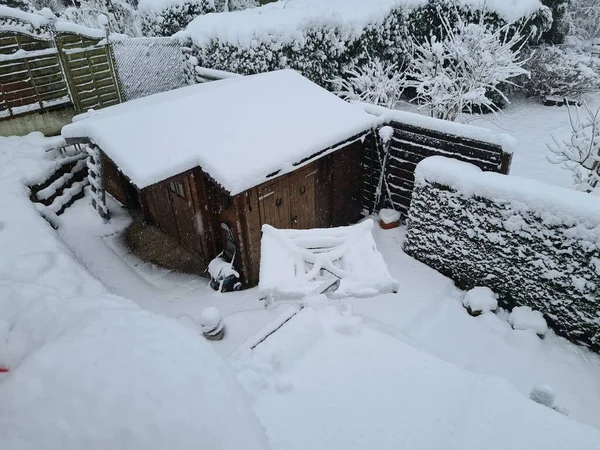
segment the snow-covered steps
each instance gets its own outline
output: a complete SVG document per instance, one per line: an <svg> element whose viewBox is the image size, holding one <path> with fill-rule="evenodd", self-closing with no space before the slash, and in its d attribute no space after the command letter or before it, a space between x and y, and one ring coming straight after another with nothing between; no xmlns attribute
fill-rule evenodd
<svg viewBox="0 0 600 450"><path fill-rule="evenodd" d="M74 156L70 156L64 159L55 171L44 181L30 187L31 191L30 197L32 201L40 206L38 209L54 216L58 216L76 200L84 196L84 189L89 183L87 177L88 169L86 163L87 154L79 154ZM45 218L47 214L43 214Z"/></svg>

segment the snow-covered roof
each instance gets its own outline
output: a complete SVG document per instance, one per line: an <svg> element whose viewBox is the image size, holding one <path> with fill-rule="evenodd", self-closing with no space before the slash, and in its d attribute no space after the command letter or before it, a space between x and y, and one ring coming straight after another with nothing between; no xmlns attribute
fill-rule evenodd
<svg viewBox="0 0 600 450"><path fill-rule="evenodd" d="M302 298L326 285L329 278L339 279L340 283L331 297L368 297L380 294L394 292L398 289L398 283L391 276L383 258L377 249L371 232L374 224L372 218L355 225L325 229L298 230L290 229L277 229L269 225L262 226L260 277L259 288L262 297L272 297L276 299L285 299Z"/></svg>
<svg viewBox="0 0 600 450"><path fill-rule="evenodd" d="M336 145L364 132L378 123L379 119L344 101L292 70L284 70L252 76L233 78L186 87L129 102L89 114L64 127L62 133L65 138L90 138L110 157L138 188L144 188L195 167L199 166L233 196L264 182L269 174L283 175L309 163L306 159L318 152L329 149L318 156L323 156L336 150Z"/></svg>

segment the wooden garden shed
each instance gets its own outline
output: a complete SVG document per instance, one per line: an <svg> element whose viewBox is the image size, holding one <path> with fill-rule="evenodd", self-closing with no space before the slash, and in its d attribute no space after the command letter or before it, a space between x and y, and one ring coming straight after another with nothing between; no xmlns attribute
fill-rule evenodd
<svg viewBox="0 0 600 450"><path fill-rule="evenodd" d="M364 137L379 123L379 119L344 101L292 70L274 72L195 85L129 102L86 115L63 129L63 136L70 142L86 141L101 151L103 166L103 180L106 191L127 207L141 207L145 220L177 239L184 248L196 254L206 264L221 252L228 240L234 239L236 248L235 264L247 286L257 285L260 261L261 225L270 224L277 228L310 228L346 225L358 220L362 211L362 158Z"/></svg>

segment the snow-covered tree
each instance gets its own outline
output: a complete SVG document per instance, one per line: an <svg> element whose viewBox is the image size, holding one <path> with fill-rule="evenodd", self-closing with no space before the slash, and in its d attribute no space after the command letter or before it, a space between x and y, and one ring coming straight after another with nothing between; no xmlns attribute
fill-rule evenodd
<svg viewBox="0 0 600 450"><path fill-rule="evenodd" d="M98 22L98 18L101 14L108 18L108 25L109 31L134 36L140 35L137 11L129 1L125 0L81 0L78 7L69 7L63 12L62 17L67 20L92 28L103 28L103 24Z"/></svg>
<svg viewBox="0 0 600 450"><path fill-rule="evenodd" d="M24 11L28 11L30 9L30 5L28 1L26 0L3 0L1 4L4 6L7 6L13 8L19 9Z"/></svg>
<svg viewBox="0 0 600 450"><path fill-rule="evenodd" d="M369 58L368 62L362 65L346 71L344 77L340 77L332 80L332 84L336 93L343 98L350 100L357 100L390 108L395 108L399 103L402 92L402 77L395 64L388 63L378 58Z"/></svg>
<svg viewBox="0 0 600 450"><path fill-rule="evenodd" d="M600 0L570 0L567 12L570 30L570 34L585 40L590 41L596 38L600 37Z"/></svg>
<svg viewBox="0 0 600 450"><path fill-rule="evenodd" d="M595 66L599 61L588 53L573 47L542 45L532 51L524 67L530 72L530 76L523 83L523 87L527 95L531 97L538 97L557 96L577 99L586 93L600 89L600 74L595 70Z"/></svg>
<svg viewBox="0 0 600 450"><path fill-rule="evenodd" d="M261 4L256 0L214 0L215 8L217 12L237 11L257 7Z"/></svg>
<svg viewBox="0 0 600 450"><path fill-rule="evenodd" d="M575 110L567 105L571 129L570 139L560 142L553 137L554 144L548 146L554 156L547 158L551 163L561 165L564 169L572 171L575 188L590 193L597 192L598 183L600 179L600 108L593 112L585 102L582 107ZM582 119L581 115L582 109L585 115Z"/></svg>
<svg viewBox="0 0 600 450"><path fill-rule="evenodd" d="M402 83L402 88L412 88L415 92L414 101L430 111L431 116L448 120L455 120L464 112L486 111L495 112L500 108L494 98L507 103L507 97L498 86L514 84L512 80L516 77L529 74L523 67L525 61L522 57L522 50L527 38L509 24L494 31L487 25L482 14L478 23L468 23L460 18L453 24L445 17L439 17L446 33L442 40L431 35L425 42L410 41L408 62Z"/></svg>

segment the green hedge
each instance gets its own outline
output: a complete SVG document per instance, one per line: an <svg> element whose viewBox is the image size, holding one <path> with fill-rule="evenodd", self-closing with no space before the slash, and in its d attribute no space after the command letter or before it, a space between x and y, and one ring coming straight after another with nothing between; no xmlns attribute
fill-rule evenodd
<svg viewBox="0 0 600 450"><path fill-rule="evenodd" d="M207 13L215 12L213 4L208 0L192 0L179 5L172 5L160 10L153 9L149 6L146 7L142 1L139 8L140 14L140 22L141 30L143 35L153 37L158 36L169 37L185 28L194 18Z"/></svg>

